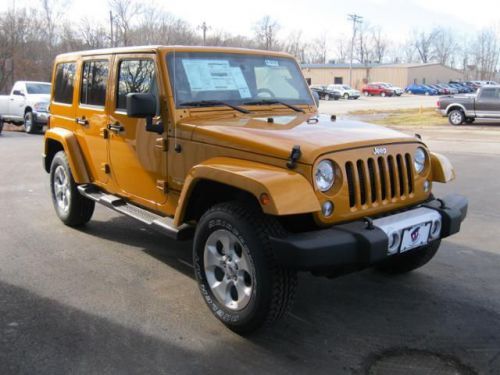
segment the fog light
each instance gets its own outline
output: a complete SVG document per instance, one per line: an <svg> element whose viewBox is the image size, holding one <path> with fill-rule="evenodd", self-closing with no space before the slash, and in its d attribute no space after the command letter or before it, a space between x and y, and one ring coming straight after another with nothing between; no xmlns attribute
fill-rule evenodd
<svg viewBox="0 0 500 375"><path fill-rule="evenodd" d="M431 235L433 238L437 238L439 236L441 228L441 222L437 220L433 222L431 231Z"/></svg>
<svg viewBox="0 0 500 375"><path fill-rule="evenodd" d="M332 215L334 206L333 207L333 203L331 201L327 201L323 203L322 208L322 214L326 217L328 217Z"/></svg>
<svg viewBox="0 0 500 375"><path fill-rule="evenodd" d="M398 232L392 232L389 236L389 248L388 250L390 254L397 252L397 250L399 246L400 240L400 236Z"/></svg>
<svg viewBox="0 0 500 375"><path fill-rule="evenodd" d="M429 181L427 179L424 183L423 188L424 188L424 192L426 192L426 193L430 191L430 187L431 185Z"/></svg>

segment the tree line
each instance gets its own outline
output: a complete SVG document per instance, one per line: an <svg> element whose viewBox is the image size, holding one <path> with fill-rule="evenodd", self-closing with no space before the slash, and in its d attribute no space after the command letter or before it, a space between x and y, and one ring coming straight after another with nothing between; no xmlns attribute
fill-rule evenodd
<svg viewBox="0 0 500 375"><path fill-rule="evenodd" d="M458 35L453 30L439 27L428 30L413 30L405 41L398 43L388 37L380 26L364 22L356 27L355 37L344 34L330 39L325 32L313 39L306 37L300 29L285 34L278 21L269 16L264 16L254 24L252 33L248 35L236 35L206 24L196 26L151 4L147 5L135 0L108 0L109 21L106 25L84 18L75 24L65 20L64 11L68 4L66 0L39 0L33 7L12 8L0 14L0 92L5 93L16 80L50 80L52 61L57 54L79 50L136 45L161 44L199 45L255 48L290 52L302 63L349 63L352 55L353 62L361 64L376 63L421 63L438 62L463 71L465 79L494 79L500 63L500 43L498 29L487 27L475 33Z"/></svg>

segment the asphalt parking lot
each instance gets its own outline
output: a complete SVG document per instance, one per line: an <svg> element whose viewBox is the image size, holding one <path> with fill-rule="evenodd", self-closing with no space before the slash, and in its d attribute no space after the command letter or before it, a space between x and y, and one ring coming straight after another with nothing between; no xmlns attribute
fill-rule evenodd
<svg viewBox="0 0 500 375"><path fill-rule="evenodd" d="M292 374L296 373L333 374L500 374L500 251L499 247L500 201L498 192L500 156L500 125L485 126L406 129L410 132L418 131L435 151L444 152L456 166L457 180L447 185L435 185L436 195L458 192L468 196L470 203L469 214L461 233L444 241L438 254L430 264L408 275L389 278L370 270L332 280L301 274L296 303L291 313L277 326L246 338L229 332L212 317L199 294L190 264L190 243L176 243L102 207L97 207L92 221L85 228L78 230L65 227L55 215L49 195L48 176L41 166L42 136L6 131L0 137L2 156L0 169L0 374L60 374L75 373L124 374L185 373ZM361 100L404 100L395 98L364 98ZM329 102L333 106L343 102Z"/></svg>

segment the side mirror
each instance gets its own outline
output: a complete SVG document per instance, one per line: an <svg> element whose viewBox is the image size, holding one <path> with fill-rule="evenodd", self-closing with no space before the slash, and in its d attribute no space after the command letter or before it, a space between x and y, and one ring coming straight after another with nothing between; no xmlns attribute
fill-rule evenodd
<svg viewBox="0 0 500 375"><path fill-rule="evenodd" d="M25 96L26 95L19 90L14 90L13 93L13 95L21 96Z"/></svg>
<svg viewBox="0 0 500 375"><path fill-rule="evenodd" d="M164 133L164 128L162 123L154 124L152 120L157 114L157 100L155 96L151 94L145 93L128 93L126 99L126 104L127 116L134 118L146 118L146 131L155 132L159 134Z"/></svg>
<svg viewBox="0 0 500 375"><path fill-rule="evenodd" d="M315 91L312 91L312 94L316 105L319 109L320 101L319 94Z"/></svg>

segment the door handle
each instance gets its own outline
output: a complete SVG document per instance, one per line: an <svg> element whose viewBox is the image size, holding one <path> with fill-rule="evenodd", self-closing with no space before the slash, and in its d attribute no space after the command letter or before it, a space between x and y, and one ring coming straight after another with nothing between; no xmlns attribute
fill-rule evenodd
<svg viewBox="0 0 500 375"><path fill-rule="evenodd" d="M88 120L84 117L81 118L76 118L75 121L77 124L84 126L87 126L89 124Z"/></svg>
<svg viewBox="0 0 500 375"><path fill-rule="evenodd" d="M124 131L125 129L119 122L115 122L117 123L109 124L107 125L107 129L114 132L115 133L119 133Z"/></svg>

